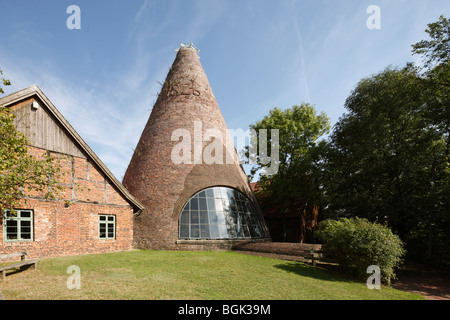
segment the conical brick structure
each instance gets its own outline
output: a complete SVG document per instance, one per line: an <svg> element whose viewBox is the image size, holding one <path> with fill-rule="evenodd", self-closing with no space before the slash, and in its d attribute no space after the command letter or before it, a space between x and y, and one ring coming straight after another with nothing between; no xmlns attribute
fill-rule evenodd
<svg viewBox="0 0 450 320"><path fill-rule="evenodd" d="M197 50L191 45L181 46L147 122L123 179L123 185L138 199L145 205L146 209L134 219L134 245L138 248L161 249L195 249L225 247L237 240L261 239L270 240L268 231L243 169L239 164L234 147L224 148L229 134L225 122L200 62ZM216 133L215 139L208 139L210 132ZM231 162L227 156L236 160ZM224 139L217 139L220 134Z"/></svg>

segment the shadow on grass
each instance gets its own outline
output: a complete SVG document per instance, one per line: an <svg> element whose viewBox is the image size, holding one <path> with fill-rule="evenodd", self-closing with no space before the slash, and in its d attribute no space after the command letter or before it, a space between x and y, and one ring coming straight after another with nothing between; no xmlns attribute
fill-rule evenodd
<svg viewBox="0 0 450 320"><path fill-rule="evenodd" d="M334 282L338 281L343 282L359 282L355 279L346 275L340 274L337 272L337 268L333 268L327 267L325 268L308 266L303 263L297 262L288 262L281 264L275 265L274 267L290 273L293 273L300 276L312 278L320 280L330 281Z"/></svg>
<svg viewBox="0 0 450 320"><path fill-rule="evenodd" d="M32 265L25 265L20 267L8 270L7 271L5 274L6 277L8 277L15 274L21 273L29 269L32 270Z"/></svg>

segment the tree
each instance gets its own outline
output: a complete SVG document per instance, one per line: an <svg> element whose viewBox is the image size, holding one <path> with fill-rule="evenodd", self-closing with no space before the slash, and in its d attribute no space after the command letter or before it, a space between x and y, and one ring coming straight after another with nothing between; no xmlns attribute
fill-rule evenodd
<svg viewBox="0 0 450 320"><path fill-rule="evenodd" d="M423 40L413 45L412 46L414 54L418 54L424 56L425 60L425 68L430 69L438 65L445 65L450 62L450 20L441 15L438 22L428 24L428 28L424 31L429 34L431 40Z"/></svg>
<svg viewBox="0 0 450 320"><path fill-rule="evenodd" d="M328 176L326 190L329 201L327 212L334 215L352 217L357 216L388 224L402 239L416 241L424 235L431 238L438 233L445 233L449 222L449 189L448 138L434 122L433 112L430 108L429 88L426 83L418 80L420 76L414 68L407 67L400 70L389 68L378 74L361 80L346 101L345 106L348 111L337 123L331 136L331 147L328 152L326 173ZM422 238L422 244L417 244L411 251L416 252L423 243Z"/></svg>
<svg viewBox="0 0 450 320"><path fill-rule="evenodd" d="M432 257L432 249L446 256L450 261L450 250L447 249L450 243L450 218L448 217L450 210L449 198L450 192L450 184L448 179L449 173L449 167L448 160L450 156L450 20L441 15L438 21L428 24L428 29L424 30L428 33L430 39L421 41L412 46L414 54L422 55L425 65L421 68L422 74L417 80L420 81L427 96L427 116L430 120L428 125L435 128L439 131L446 142L446 148L445 152L446 166L443 170L446 174L446 178L441 179L438 184L433 184L433 191L447 195L435 200L445 204L446 213L443 219L437 222L437 227L431 225L429 229L427 243L427 257ZM436 213L433 211L428 214Z"/></svg>
<svg viewBox="0 0 450 320"><path fill-rule="evenodd" d="M6 79L2 78L2 82L4 86L6 86L11 85L10 81ZM3 88L0 85L0 94L3 94L4 92ZM3 72L0 68L0 75L4 74L3 73Z"/></svg>
<svg viewBox="0 0 450 320"><path fill-rule="evenodd" d="M339 263L339 268L344 272L349 273L362 278L367 278L367 270L368 266L375 265L380 268L380 275L384 282L390 285L390 280L395 277L394 271L402 262L401 258L404 254L403 244L397 235L393 234L391 230L385 226L376 223L372 223L363 218L342 218L338 220L324 220L320 222L320 230L315 234L324 242L322 248L325 255L330 258Z"/></svg>
<svg viewBox="0 0 450 320"><path fill-rule="evenodd" d="M26 195L32 193L48 199L53 199L58 195L58 191L62 189L58 182L62 175L58 164L59 160L54 156L47 152L39 159L28 152L29 144L24 135L16 130L14 123L15 115L7 108L0 106L0 208L5 209L14 209ZM3 84L8 85L11 83L7 80L3 79ZM1 87L0 88L0 92L4 93Z"/></svg>
<svg viewBox="0 0 450 320"><path fill-rule="evenodd" d="M402 69L387 68L379 73L361 80L344 103L347 111L334 127L326 157L324 168L327 205L325 214L329 217L363 217L388 224L406 242L409 255L416 258L424 258L450 262L450 184L449 149L450 63L450 21L441 15L439 21L429 24L426 31L432 39L418 42L413 46L413 53L423 55L424 66L416 66L410 62Z"/></svg>
<svg viewBox="0 0 450 320"><path fill-rule="evenodd" d="M428 98L427 104L428 104L429 117L433 120L432 124L438 126L443 133L446 134L448 139L450 124L450 20L441 15L439 21L428 24L427 32L431 40L423 40L413 45L413 54L421 55L424 62L422 69L422 75L418 78L421 82L427 92Z"/></svg>
<svg viewBox="0 0 450 320"><path fill-rule="evenodd" d="M318 171L315 164L323 144L316 141L323 135L329 132L330 126L328 117L323 112L317 115L314 107L309 104L303 104L284 110L277 108L270 110L269 115L249 126L258 133L260 129L268 129L268 145L272 143L271 129L279 129L279 166L276 174L270 176L260 175L261 195L279 209L282 215L283 231L283 240L286 240L286 218L288 213L294 211L302 217L302 225L306 228L305 224L308 219L305 214L314 210L319 201L320 193L317 182L318 178ZM252 175L266 166L259 155L256 159L257 163L252 169ZM301 234L301 241L305 239L307 230L303 230ZM257 146L262 137L260 135L254 142Z"/></svg>

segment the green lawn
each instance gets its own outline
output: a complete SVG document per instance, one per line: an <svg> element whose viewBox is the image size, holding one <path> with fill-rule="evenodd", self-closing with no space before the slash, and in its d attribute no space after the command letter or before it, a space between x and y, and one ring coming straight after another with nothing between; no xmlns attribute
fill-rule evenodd
<svg viewBox="0 0 450 320"><path fill-rule="evenodd" d="M0 281L0 289L5 299L192 299L212 299L228 300L232 299L275 300L336 299L422 299L421 296L387 287L383 287L379 290L368 290L365 284L339 277L303 263L240 254L233 252L187 252L136 250L129 252L76 256L43 259L39 262L37 271L28 270L7 276L6 281ZM81 271L81 289L68 290L66 283L71 274L65 273L70 265L77 265Z"/></svg>

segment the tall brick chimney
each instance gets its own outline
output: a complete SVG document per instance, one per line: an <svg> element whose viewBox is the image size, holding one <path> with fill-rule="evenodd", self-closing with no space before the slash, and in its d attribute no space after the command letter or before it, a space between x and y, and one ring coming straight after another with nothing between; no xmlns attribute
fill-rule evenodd
<svg viewBox="0 0 450 320"><path fill-rule="evenodd" d="M224 247L237 240L261 239L271 240L255 197L251 190L244 170L237 161L230 162L226 154L231 149L231 156L237 159L234 145L225 149L225 141L230 137L225 122L200 62L197 49L192 45L181 45L135 150L124 177L123 185L147 207L134 219L134 244L136 248L163 249L195 249ZM243 210L233 213L229 206L217 207L222 200L236 206L243 204ZM223 140L207 139L210 132L221 133ZM230 200L216 196L219 192L231 194ZM209 201L209 206L195 209L195 205L203 205L198 201ZM212 152L214 142L222 142L221 147ZM209 154L215 159L214 164L203 156ZM218 159L222 149L222 160ZM209 200L205 193L208 189ZM194 200L189 200L195 195Z"/></svg>

